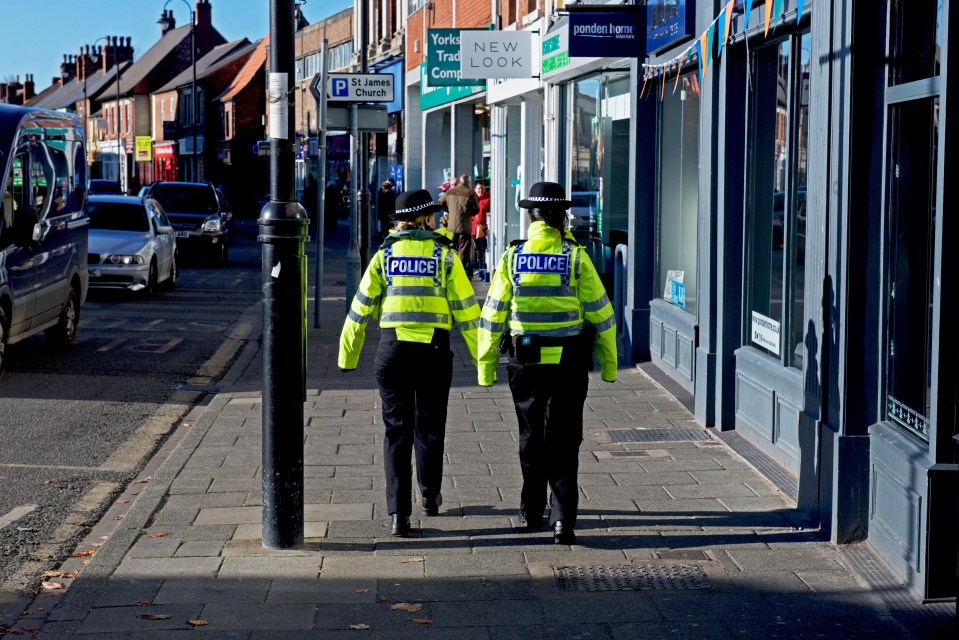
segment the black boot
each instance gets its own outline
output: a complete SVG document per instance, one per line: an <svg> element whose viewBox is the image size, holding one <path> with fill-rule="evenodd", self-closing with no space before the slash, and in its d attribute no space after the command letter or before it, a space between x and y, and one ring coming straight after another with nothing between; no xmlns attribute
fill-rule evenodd
<svg viewBox="0 0 959 640"><path fill-rule="evenodd" d="M442 495L438 493L435 498L428 498L424 496L422 498L421 505L423 513L428 516L436 516L439 512L439 507L443 504Z"/></svg>
<svg viewBox="0 0 959 640"><path fill-rule="evenodd" d="M554 544L562 544L571 545L576 543L576 537L572 526L567 526L562 520L555 522L554 529Z"/></svg>
<svg viewBox="0 0 959 640"><path fill-rule="evenodd" d="M409 516L402 516L398 514L392 514L391 535L401 537L406 537L410 532L410 521Z"/></svg>
<svg viewBox="0 0 959 640"><path fill-rule="evenodd" d="M543 516L542 512L530 512L528 513L526 509L521 507L517 515L518 522L521 527L525 527L527 531L538 532L543 530Z"/></svg>

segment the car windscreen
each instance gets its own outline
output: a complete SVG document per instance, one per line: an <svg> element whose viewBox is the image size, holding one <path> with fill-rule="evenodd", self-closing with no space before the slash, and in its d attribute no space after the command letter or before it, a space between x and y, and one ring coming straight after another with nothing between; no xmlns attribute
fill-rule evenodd
<svg viewBox="0 0 959 640"><path fill-rule="evenodd" d="M122 195L122 191L118 182L107 180L91 180L89 183L88 193L93 194L99 194Z"/></svg>
<svg viewBox="0 0 959 640"><path fill-rule="evenodd" d="M122 231L145 232L149 230L149 224L144 207L141 205L99 202L88 201L86 210L91 222L89 226L93 229L115 230Z"/></svg>
<svg viewBox="0 0 959 640"><path fill-rule="evenodd" d="M208 214L217 212L217 205L213 190L207 187L199 186L173 185L156 185L149 193L150 197L156 199L167 212L196 213Z"/></svg>

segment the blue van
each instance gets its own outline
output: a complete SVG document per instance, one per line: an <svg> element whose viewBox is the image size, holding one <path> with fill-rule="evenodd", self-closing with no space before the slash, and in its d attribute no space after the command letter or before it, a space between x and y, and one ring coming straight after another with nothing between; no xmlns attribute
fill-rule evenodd
<svg viewBox="0 0 959 640"><path fill-rule="evenodd" d="M69 347L74 341L81 308L86 298L88 281L87 233L89 220L83 211L86 181L86 161L83 130L75 115L0 104L0 271L0 374L4 368L6 346L44 331L48 340L60 347Z"/></svg>

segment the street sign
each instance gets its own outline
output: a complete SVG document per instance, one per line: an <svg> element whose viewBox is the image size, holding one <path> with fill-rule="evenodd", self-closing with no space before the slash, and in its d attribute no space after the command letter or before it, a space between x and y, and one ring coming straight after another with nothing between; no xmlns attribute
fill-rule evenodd
<svg viewBox="0 0 959 640"><path fill-rule="evenodd" d="M386 107L381 105L373 105L357 104L358 128L360 132L386 132L388 123L388 116ZM350 129L350 107L344 106L327 106L326 130L345 131Z"/></svg>
<svg viewBox="0 0 959 640"><path fill-rule="evenodd" d="M359 74L331 73L328 80L327 93L328 102L380 102L386 103L394 101L394 76L390 74Z"/></svg>
<svg viewBox="0 0 959 640"><path fill-rule="evenodd" d="M135 153L137 162L148 162L152 161L152 140L150 136L135 136Z"/></svg>

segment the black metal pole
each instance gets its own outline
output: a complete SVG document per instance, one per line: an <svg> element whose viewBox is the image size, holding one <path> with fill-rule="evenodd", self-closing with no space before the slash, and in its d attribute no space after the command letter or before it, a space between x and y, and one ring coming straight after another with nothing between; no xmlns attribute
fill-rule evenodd
<svg viewBox="0 0 959 640"><path fill-rule="evenodd" d="M196 84L196 55L195 32L196 18L195 11L191 11L191 52L192 74L191 96L192 100L193 145L193 180L198 182L200 178L199 175L199 153L197 147L198 109L198 102Z"/></svg>
<svg viewBox="0 0 959 640"><path fill-rule="evenodd" d="M262 244L263 334L262 471L263 501L262 519L263 547L284 550L302 544L304 535L303 458L306 345L306 258L304 250L309 222L305 209L294 200L294 159L293 136L295 117L290 90L294 67L294 0L270 0L270 71L269 75L270 129L270 201L260 213L258 239Z"/></svg>
<svg viewBox="0 0 959 640"><path fill-rule="evenodd" d="M360 244L359 248L360 266L360 272L365 271L370 259L369 253L371 232L369 183L368 174L369 134L365 132L360 132L358 138L360 146L358 174L358 189L357 196L360 213ZM357 19L360 32L360 51L361 73L368 73L368 38L369 28L368 3L364 1L355 3L358 9Z"/></svg>
<svg viewBox="0 0 959 640"><path fill-rule="evenodd" d="M120 152L124 152L121 142L120 131L120 78L118 53L116 36L114 36L113 44L114 52L114 65L116 69L117 103L116 123L117 139L117 167L118 173L117 180L122 190L123 181L121 174Z"/></svg>

